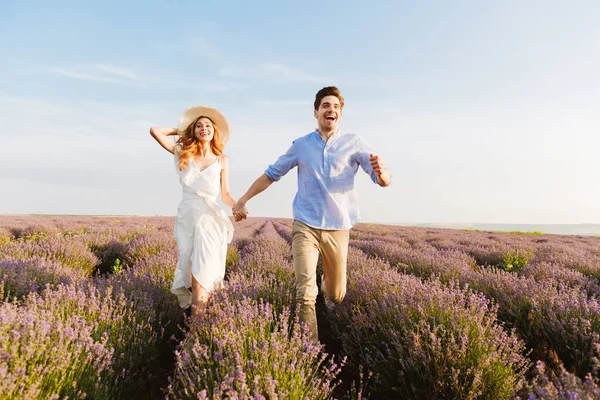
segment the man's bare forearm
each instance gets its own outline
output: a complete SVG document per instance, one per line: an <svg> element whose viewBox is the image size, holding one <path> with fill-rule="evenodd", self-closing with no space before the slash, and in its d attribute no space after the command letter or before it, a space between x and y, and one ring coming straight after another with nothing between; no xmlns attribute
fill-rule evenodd
<svg viewBox="0 0 600 400"><path fill-rule="evenodd" d="M266 174L262 174L250 187L244 195L238 200L238 204L242 204L244 205L251 199L258 194L262 192L269 187L273 182L268 178Z"/></svg>
<svg viewBox="0 0 600 400"><path fill-rule="evenodd" d="M385 169L381 174L377 176L377 180L379 185L383 187L390 185L392 181L391 175L389 171L390 170Z"/></svg>

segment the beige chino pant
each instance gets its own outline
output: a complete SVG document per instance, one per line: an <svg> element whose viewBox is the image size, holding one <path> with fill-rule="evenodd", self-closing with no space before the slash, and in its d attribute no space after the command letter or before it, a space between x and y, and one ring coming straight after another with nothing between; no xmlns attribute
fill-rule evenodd
<svg viewBox="0 0 600 400"><path fill-rule="evenodd" d="M332 302L338 304L343 300L346 292L346 271L349 237L349 230L326 230L313 228L295 219L292 230L292 250L296 281L296 291L299 319L308 326L311 338L314 342L318 342L318 331L315 308L315 304L319 290L317 286L316 272L319 253L322 257L324 288L324 295Z"/></svg>

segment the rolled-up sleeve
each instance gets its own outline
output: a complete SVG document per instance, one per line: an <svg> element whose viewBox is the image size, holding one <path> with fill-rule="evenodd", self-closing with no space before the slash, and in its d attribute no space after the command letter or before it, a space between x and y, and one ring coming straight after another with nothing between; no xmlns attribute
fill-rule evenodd
<svg viewBox="0 0 600 400"><path fill-rule="evenodd" d="M275 182L279 180L293 168L298 165L297 154L297 146L295 140L291 146L286 153L278 158L275 163L270 165L264 172L267 177L273 182Z"/></svg>
<svg viewBox="0 0 600 400"><path fill-rule="evenodd" d="M359 138L357 136L357 142L356 144L357 148L357 152L355 158L358 163L361 167L371 178L374 183L378 184L377 176L372 167L370 163L370 154L375 152Z"/></svg>

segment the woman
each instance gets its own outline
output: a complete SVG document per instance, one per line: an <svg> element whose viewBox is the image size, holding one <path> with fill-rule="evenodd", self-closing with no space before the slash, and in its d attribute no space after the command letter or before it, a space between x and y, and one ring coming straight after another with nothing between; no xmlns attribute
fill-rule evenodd
<svg viewBox="0 0 600 400"><path fill-rule="evenodd" d="M198 314L200 304L208 301L209 294L224 279L227 247L233 236L233 226L226 213L216 202L220 188L222 202L232 209L236 202L229 192L228 175L228 159L223 153L223 148L229 137L229 125L224 115L214 108L202 106L195 106L183 111L178 128L152 127L149 132L160 145L175 156L175 164L183 190L183 198L178 208L174 232L179 252L179 261L175 271L174 280L171 291L178 296L180 307L185 308L192 306L192 317ZM169 136L179 135L179 139L175 142Z"/></svg>

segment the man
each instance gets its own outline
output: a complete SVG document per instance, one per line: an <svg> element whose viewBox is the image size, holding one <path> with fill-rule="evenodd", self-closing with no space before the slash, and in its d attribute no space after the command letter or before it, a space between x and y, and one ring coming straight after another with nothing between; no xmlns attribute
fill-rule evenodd
<svg viewBox="0 0 600 400"><path fill-rule="evenodd" d="M318 342L318 333L315 306L318 290L316 280L316 270L319 253L322 257L323 273L321 286L328 308L343 301L346 290L346 268L349 238L349 230L359 219L358 201L354 186L354 178L359 166L380 186L388 186L391 182L391 175L379 156L368 151L362 140L356 135L338 131L338 123L342 116L344 100L337 87L329 86L318 91L314 104L314 116L319 124L317 130L294 141L290 149L265 171L239 200L232 210L237 221L247 217L246 202L283 177L292 167L298 167L298 190L293 203L292 249L296 280L296 290L300 321L307 323L312 341Z"/></svg>

